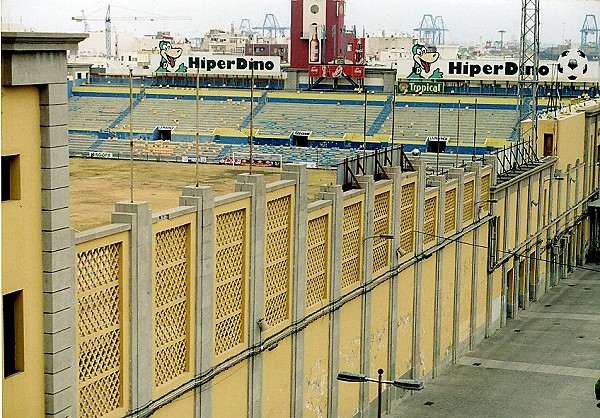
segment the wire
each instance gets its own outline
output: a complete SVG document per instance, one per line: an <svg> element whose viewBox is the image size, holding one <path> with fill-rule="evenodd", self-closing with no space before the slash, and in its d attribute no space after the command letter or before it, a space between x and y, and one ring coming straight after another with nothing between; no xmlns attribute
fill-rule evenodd
<svg viewBox="0 0 600 418"><path fill-rule="evenodd" d="M518 252L505 251L498 249L497 251L502 253L506 255L511 255L521 257L521 256L529 258L533 260L553 263L559 265L576 268L584 270L589 271L600 273L600 270L589 268L582 266L573 265L569 263L561 263L548 259L529 256L517 253ZM448 241L455 242L475 247L489 249L490 247L486 245L478 244L462 241L459 239L452 239ZM448 239L446 237L420 231L415 231L415 233L419 233L425 235L432 236L437 238Z"/></svg>

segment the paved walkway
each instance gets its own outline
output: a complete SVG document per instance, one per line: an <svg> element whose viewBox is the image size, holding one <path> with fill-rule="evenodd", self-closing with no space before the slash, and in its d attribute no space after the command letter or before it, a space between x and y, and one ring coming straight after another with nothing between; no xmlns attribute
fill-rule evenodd
<svg viewBox="0 0 600 418"><path fill-rule="evenodd" d="M536 417L552 418L567 417L600 417L600 404L595 400L594 384L600 376L600 265L588 264L583 268L578 269L525 311L519 311L517 318L508 321L506 326L491 337L483 341L475 350L460 358L458 364L450 366L439 377L428 382L422 391L407 397L389 417L513 417L523 418Z"/></svg>

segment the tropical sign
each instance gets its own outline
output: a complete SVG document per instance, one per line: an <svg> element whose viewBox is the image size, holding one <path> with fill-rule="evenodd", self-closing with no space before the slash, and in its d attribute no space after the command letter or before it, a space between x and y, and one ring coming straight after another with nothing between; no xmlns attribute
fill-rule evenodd
<svg viewBox="0 0 600 418"><path fill-rule="evenodd" d="M433 93L438 94L443 92L443 84L438 82L430 81L398 81L398 93L412 93L416 94L425 93Z"/></svg>

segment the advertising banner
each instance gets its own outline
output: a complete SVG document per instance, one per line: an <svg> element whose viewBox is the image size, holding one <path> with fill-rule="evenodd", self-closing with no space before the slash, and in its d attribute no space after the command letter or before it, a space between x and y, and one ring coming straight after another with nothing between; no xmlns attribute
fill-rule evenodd
<svg viewBox="0 0 600 418"><path fill-rule="evenodd" d="M336 78L349 77L357 79L361 79L364 78L364 66L354 65L323 64L325 65L309 65L309 76L313 77Z"/></svg>

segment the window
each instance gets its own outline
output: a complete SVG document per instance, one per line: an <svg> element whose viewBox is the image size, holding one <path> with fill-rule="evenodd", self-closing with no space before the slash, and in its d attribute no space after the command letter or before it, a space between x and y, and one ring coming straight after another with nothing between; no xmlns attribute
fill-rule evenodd
<svg viewBox="0 0 600 418"><path fill-rule="evenodd" d="M3 348L4 356L4 376L5 378L24 370L23 333L23 312L22 289L5 295L3 295L3 329L4 333L3 338L4 344Z"/></svg>
<svg viewBox="0 0 600 418"><path fill-rule="evenodd" d="M1 191L2 201L11 200L20 200L20 164L19 155L1 156Z"/></svg>

